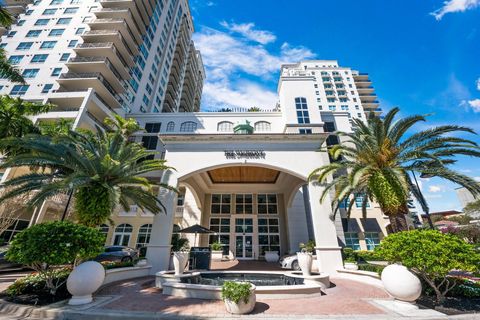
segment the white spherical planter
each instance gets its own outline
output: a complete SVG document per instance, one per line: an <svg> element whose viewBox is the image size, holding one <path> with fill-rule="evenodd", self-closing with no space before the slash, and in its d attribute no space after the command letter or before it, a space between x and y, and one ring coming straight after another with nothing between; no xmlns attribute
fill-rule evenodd
<svg viewBox="0 0 480 320"><path fill-rule="evenodd" d="M421 294L422 290L421 282L417 276L410 271L404 266L396 264L392 264L383 269L381 276L382 282L386 291L396 299L403 301L409 302L413 302L419 298Z"/></svg>
<svg viewBox="0 0 480 320"><path fill-rule="evenodd" d="M272 263L278 262L279 258L280 258L278 252L276 251L265 251L265 259L267 262Z"/></svg>
<svg viewBox="0 0 480 320"><path fill-rule="evenodd" d="M89 303L93 301L92 294L103 284L105 277L105 269L100 263L93 261L87 261L74 268L67 280L67 289L72 296L68 303L70 305L80 305Z"/></svg>
<svg viewBox="0 0 480 320"><path fill-rule="evenodd" d="M230 300L226 299L224 301L227 312L231 313L232 314L247 314L253 311L254 307L255 307L256 301L255 286L251 284L250 295L246 304L243 300L241 300L237 303L234 302Z"/></svg>
<svg viewBox="0 0 480 320"><path fill-rule="evenodd" d="M183 252L179 251L181 252L174 252L173 255L173 261L175 273L175 275L182 275L186 267L188 260L189 256L189 252Z"/></svg>
<svg viewBox="0 0 480 320"><path fill-rule="evenodd" d="M311 274L311 270L313 261L313 257L312 253L302 252L297 252L297 259L299 266L300 267L302 271L304 276L310 276Z"/></svg>

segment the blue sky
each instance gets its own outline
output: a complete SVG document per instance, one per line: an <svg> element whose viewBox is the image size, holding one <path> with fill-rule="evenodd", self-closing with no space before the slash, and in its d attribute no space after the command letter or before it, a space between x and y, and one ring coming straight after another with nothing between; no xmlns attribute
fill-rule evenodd
<svg viewBox="0 0 480 320"><path fill-rule="evenodd" d="M244 0L240 1L222 0L191 0L190 3L196 31L194 37L196 45L201 51L207 74L202 103L202 109L208 109L229 106L272 108L277 100L276 89L280 64L296 62L304 59L335 59L343 66L369 73L383 109L388 110L394 106L400 106L402 115L419 114L431 114L428 122L415 129L421 129L440 124L457 124L470 126L480 133L480 0L338 0L334 1L318 0ZM421 180L422 188L433 211L461 209L454 191L455 186L448 182L434 178ZM480 161L472 158L461 158L454 168L480 180ZM479 143L479 136L468 136Z"/></svg>

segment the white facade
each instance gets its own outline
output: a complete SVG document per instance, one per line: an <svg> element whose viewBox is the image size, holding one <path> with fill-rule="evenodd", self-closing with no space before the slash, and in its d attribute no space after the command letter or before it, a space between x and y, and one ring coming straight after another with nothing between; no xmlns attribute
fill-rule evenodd
<svg viewBox="0 0 480 320"><path fill-rule="evenodd" d="M463 208L468 204L477 200L479 199L477 198L475 198L466 188L462 187L456 189L457 196L459 200L462 207ZM480 212L475 212L477 213L475 213L471 215L477 218L480 218Z"/></svg>

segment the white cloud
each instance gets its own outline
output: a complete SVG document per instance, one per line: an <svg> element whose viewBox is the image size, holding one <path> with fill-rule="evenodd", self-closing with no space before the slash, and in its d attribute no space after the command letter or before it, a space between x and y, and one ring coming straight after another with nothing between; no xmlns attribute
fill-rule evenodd
<svg viewBox="0 0 480 320"><path fill-rule="evenodd" d="M477 181L480 181L480 176L476 177L473 178Z"/></svg>
<svg viewBox="0 0 480 320"><path fill-rule="evenodd" d="M468 104L472 109L475 113L476 113L480 112L480 99L473 99L475 100L470 100L469 99Z"/></svg>
<svg viewBox="0 0 480 320"><path fill-rule="evenodd" d="M276 41L276 36L272 32L264 30L254 30L255 24L251 22L249 23L235 24L237 23L229 23L223 20L220 24L227 29L232 32L238 33L247 39L257 42L264 45Z"/></svg>
<svg viewBox="0 0 480 320"><path fill-rule="evenodd" d="M265 87L264 83L277 80L281 64L295 62L316 56L311 50L302 46L295 46L285 43L276 48L270 42L269 49L259 41L268 41L268 35L275 36L267 30L261 38L257 33L257 40L252 41L252 33L246 33L223 31L208 27L204 27L194 34L195 45L201 52L206 71L206 79L202 99L202 109L208 109L226 107L249 107L256 106L266 109L274 109L277 99L276 92ZM252 26L242 29L252 31L253 24L245 23ZM230 28L233 24L227 24ZM243 78L249 80L239 80Z"/></svg>
<svg viewBox="0 0 480 320"><path fill-rule="evenodd" d="M478 78L476 82L477 91L478 89L480 92L480 78Z"/></svg>
<svg viewBox="0 0 480 320"><path fill-rule="evenodd" d="M429 192L436 193L440 192L444 189L440 186L434 185L430 185L428 190Z"/></svg>
<svg viewBox="0 0 480 320"><path fill-rule="evenodd" d="M437 20L441 20L444 15L448 13L463 12L467 10L473 9L479 6L480 4L480 0L446 0L448 1L444 1L443 6L440 8L431 13Z"/></svg>

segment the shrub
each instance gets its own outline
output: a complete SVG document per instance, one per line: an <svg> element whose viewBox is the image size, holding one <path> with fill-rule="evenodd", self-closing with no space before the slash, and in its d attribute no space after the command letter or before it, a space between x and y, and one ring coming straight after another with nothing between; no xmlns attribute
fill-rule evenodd
<svg viewBox="0 0 480 320"><path fill-rule="evenodd" d="M342 249L342 252L343 258L345 262L356 262L358 257L357 258L357 254L352 248L346 247Z"/></svg>
<svg viewBox="0 0 480 320"><path fill-rule="evenodd" d="M213 242L210 246L212 251L219 251L223 249L221 248L223 248L221 243L217 241L215 242Z"/></svg>
<svg viewBox="0 0 480 320"><path fill-rule="evenodd" d="M443 304L446 295L458 284L446 275L453 270L459 270L472 272L480 270L480 254L476 252L473 246L466 243L457 237L434 230L415 230L396 233L387 236L382 242L380 246L380 252L388 262L400 262L406 267L418 275L435 291L437 303Z"/></svg>
<svg viewBox="0 0 480 320"><path fill-rule="evenodd" d="M46 281L42 275L38 273L34 273L18 279L5 290L6 294L12 297L28 294L43 295L50 295L51 293L47 285ZM55 294L66 297L69 296L68 292L66 288L66 281L68 277L72 270L71 268L60 268L52 271L53 278L53 282L59 284Z"/></svg>
<svg viewBox="0 0 480 320"><path fill-rule="evenodd" d="M314 240L310 240L306 243L300 243L299 245L301 252L314 253L315 251L315 242Z"/></svg>
<svg viewBox="0 0 480 320"><path fill-rule="evenodd" d="M126 262L116 261L103 261L101 263L106 270L118 268L131 267L135 266L135 262L131 261Z"/></svg>
<svg viewBox="0 0 480 320"><path fill-rule="evenodd" d="M358 266L359 270L366 271L375 272L379 274L380 275L383 270L386 266L382 265L368 264L358 264Z"/></svg>
<svg viewBox="0 0 480 320"><path fill-rule="evenodd" d="M373 251L360 250L362 251L356 251L357 255L358 258L367 261L380 261L384 260L383 256L378 252L378 249L377 249Z"/></svg>
<svg viewBox="0 0 480 320"><path fill-rule="evenodd" d="M172 235L172 239L171 243L172 245L172 249L171 247L172 252L185 251L187 251L189 248L189 240L186 238L181 238L179 234L175 233L173 234Z"/></svg>
<svg viewBox="0 0 480 320"><path fill-rule="evenodd" d="M58 267L66 265L76 265L82 261L97 256L103 249L104 237L97 229L67 222L60 222L49 222L35 225L17 234L11 244L6 256L8 260L28 266L38 272L40 277L45 280L46 285L49 289L51 294L54 295L59 286L63 284L55 281Z"/></svg>
<svg viewBox="0 0 480 320"><path fill-rule="evenodd" d="M243 282L225 281L222 286L222 300L229 300L233 302L238 304L241 299L247 304L250 294L251 284L247 282Z"/></svg>

